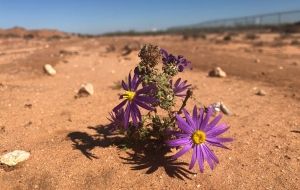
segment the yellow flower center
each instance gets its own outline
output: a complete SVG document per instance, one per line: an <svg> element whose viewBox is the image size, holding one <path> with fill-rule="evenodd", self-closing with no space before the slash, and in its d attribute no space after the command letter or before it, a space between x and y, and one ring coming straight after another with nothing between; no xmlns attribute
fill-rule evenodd
<svg viewBox="0 0 300 190"><path fill-rule="evenodd" d="M125 93L123 95L124 98L130 100L128 101L132 101L135 96L135 92L131 91L125 91Z"/></svg>
<svg viewBox="0 0 300 190"><path fill-rule="evenodd" d="M198 130L194 132L192 136L192 139L195 144L200 144L204 143L206 139L206 135L203 131L199 130Z"/></svg>

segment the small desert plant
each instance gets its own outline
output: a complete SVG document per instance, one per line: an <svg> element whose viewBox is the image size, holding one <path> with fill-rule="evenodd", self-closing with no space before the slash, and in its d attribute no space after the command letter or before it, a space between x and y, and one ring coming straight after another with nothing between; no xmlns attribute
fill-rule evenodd
<svg viewBox="0 0 300 190"><path fill-rule="evenodd" d="M139 56L141 60L139 64L135 67L133 74L129 73L128 77L128 81L122 81L121 85L124 91L120 96L121 101L113 110L110 114L111 128L114 131L118 131L124 134L127 142L138 145L145 148L154 142L156 150L184 147L172 157L176 159L191 149L193 153L189 169L192 169L197 161L201 172L204 170L204 161L207 161L212 170L219 161L209 146L228 148L222 144L233 140L230 138L218 137L229 129L226 124L217 124L221 118L221 114L212 119L215 112L214 106L200 107L195 106L190 113L185 107L192 94L191 84L187 81L180 78L174 81L174 76L190 67L191 63L182 56L175 56L162 49L157 46L149 45L145 45L140 51ZM176 99L182 100L180 106L176 105ZM159 66L162 61L162 67Z"/></svg>
<svg viewBox="0 0 300 190"><path fill-rule="evenodd" d="M227 36L226 34L223 38L224 41L231 41L232 40L232 36L228 34Z"/></svg>
<svg viewBox="0 0 300 190"><path fill-rule="evenodd" d="M259 38L259 36L257 34L253 33L248 33L245 35L245 39L248 40L255 40Z"/></svg>

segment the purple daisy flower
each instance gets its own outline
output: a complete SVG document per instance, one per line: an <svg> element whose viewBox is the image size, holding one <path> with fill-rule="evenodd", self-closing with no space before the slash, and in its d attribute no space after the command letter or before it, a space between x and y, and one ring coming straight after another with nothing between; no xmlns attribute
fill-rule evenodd
<svg viewBox="0 0 300 190"><path fill-rule="evenodd" d="M182 56L181 55L177 56L177 57L173 55L168 53L165 49L161 49L160 52L162 54L162 58L163 64L168 64L175 63L177 66L179 72L182 72L184 69L185 68L191 64L191 62L186 59Z"/></svg>
<svg viewBox="0 0 300 190"><path fill-rule="evenodd" d="M216 116L210 123L209 120L213 112L213 110L209 107L206 114L202 108L199 114L197 112L197 106L194 107L192 118L186 110L183 109L186 121L183 118L176 114L176 116L178 127L182 130L174 135L178 138L174 140L170 140L166 143L171 147L176 147L183 146L183 148L173 156L176 159L183 155L191 149L193 150L192 158L188 169L192 169L197 161L201 172L205 171L204 170L204 161L206 160L212 170L219 161L212 150L209 147L209 145L228 149L223 143L232 141L232 138L223 138L218 136L222 134L230 128L225 124L221 124L217 125L223 115Z"/></svg>
<svg viewBox="0 0 300 190"><path fill-rule="evenodd" d="M124 128L127 129L128 127L129 121L131 116L132 121L135 126L142 120L141 115L141 111L140 113L139 107L152 111L155 109L152 105L154 103L158 101L153 97L149 96L155 88L153 87L155 86L145 86L142 88L138 90L138 88L141 82L136 74L131 79L131 74L129 74L128 79L128 84L126 84L123 80L122 82L122 86L125 91L120 97L120 99L125 99L113 109L115 113L126 105L126 107L124 113Z"/></svg>
<svg viewBox="0 0 300 190"><path fill-rule="evenodd" d="M173 82L171 79L170 82L171 85L175 96L181 97L185 97L186 95L186 90L190 87L192 86L189 83L187 86L187 80L181 82L181 78L178 78L174 84L173 86Z"/></svg>

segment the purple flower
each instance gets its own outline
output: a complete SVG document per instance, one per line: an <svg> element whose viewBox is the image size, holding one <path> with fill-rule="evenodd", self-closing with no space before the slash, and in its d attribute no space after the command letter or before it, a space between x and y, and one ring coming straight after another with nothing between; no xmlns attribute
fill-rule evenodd
<svg viewBox="0 0 300 190"><path fill-rule="evenodd" d="M129 122L130 118L131 118L134 125L137 126L138 123L142 120L141 115L139 108L140 107L151 111L155 109L152 105L153 103L157 102L157 100L149 95L155 88L152 86L144 86L143 88L139 89L138 88L141 82L136 74L135 74L133 78L131 78L131 74L130 73L128 77L128 81L127 85L123 80L122 82L122 86L125 91L120 97L120 99L125 99L113 109L115 113L126 105L126 107L124 113L124 128L127 129L128 127Z"/></svg>
<svg viewBox="0 0 300 190"><path fill-rule="evenodd" d="M171 85L175 96L181 97L185 97L186 95L186 90L192 85L188 84L190 85L187 85L187 80L181 82L181 78L178 78L174 84L173 86L173 82L171 79L170 83Z"/></svg>
<svg viewBox="0 0 300 190"><path fill-rule="evenodd" d="M181 131L173 134L178 138L174 140L170 140L166 143L171 147L177 147L182 146L183 148L173 156L176 159L183 155L191 149L193 150L192 158L188 169L192 169L197 161L201 172L205 171L204 170L204 161L206 160L212 170L219 161L212 150L209 147L209 145L228 149L223 143L232 141L232 138L223 138L218 136L222 134L230 128L225 124L221 124L217 125L223 115L219 115L209 122L209 120L213 112L209 107L206 114L202 108L199 114L197 112L197 106L194 107L192 118L186 110L184 110L185 120L183 118L176 114L177 123Z"/></svg>
<svg viewBox="0 0 300 190"><path fill-rule="evenodd" d="M182 72L184 69L185 68L191 64L191 62L186 59L182 56L181 55L177 56L177 57L173 55L168 53L166 50L162 49L160 51L161 55L162 53L162 58L163 64L167 65L168 64L172 64L172 63L176 64L177 67L179 72Z"/></svg>

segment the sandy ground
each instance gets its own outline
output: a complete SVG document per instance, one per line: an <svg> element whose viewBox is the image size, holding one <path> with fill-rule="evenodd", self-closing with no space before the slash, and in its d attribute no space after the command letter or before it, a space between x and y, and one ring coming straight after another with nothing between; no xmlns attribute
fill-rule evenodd
<svg viewBox="0 0 300 190"><path fill-rule="evenodd" d="M111 37L92 39L73 39L58 41L32 40L0 40L0 154L17 149L29 151L31 158L15 168L0 166L0 189L39 189L43 190L52 189L258 189L300 189L300 93L300 47L291 45L275 46L271 44L255 46L253 42L239 39L228 42L219 42L213 34L207 40L183 40L178 36L134 37ZM207 166L204 173L199 173L196 166L193 171L187 171L191 154L187 154L175 162L153 154L132 156L132 151L118 148L119 136L109 135L106 129L108 112L119 102L118 95L121 91L115 88L115 82L122 80L139 61L136 50L126 56L120 55L123 45L134 42L156 44L177 54L182 54L191 60L194 66L193 70L182 73L181 77L188 80L194 87L194 99L188 103L189 110L195 104L209 104L222 100L234 114L230 116L224 116L223 121L232 126L227 135L236 139L229 146L231 150L214 149L221 162L213 172ZM81 84L91 82L95 89L95 94L89 97L74 99ZM221 66L229 75L225 78L211 78L207 76L208 71L215 66ZM47 63L54 64L58 74L53 77L43 74L42 66ZM260 88L267 92L267 96L257 96L256 93ZM105 48L112 44L116 47L115 51L107 52Z"/></svg>

